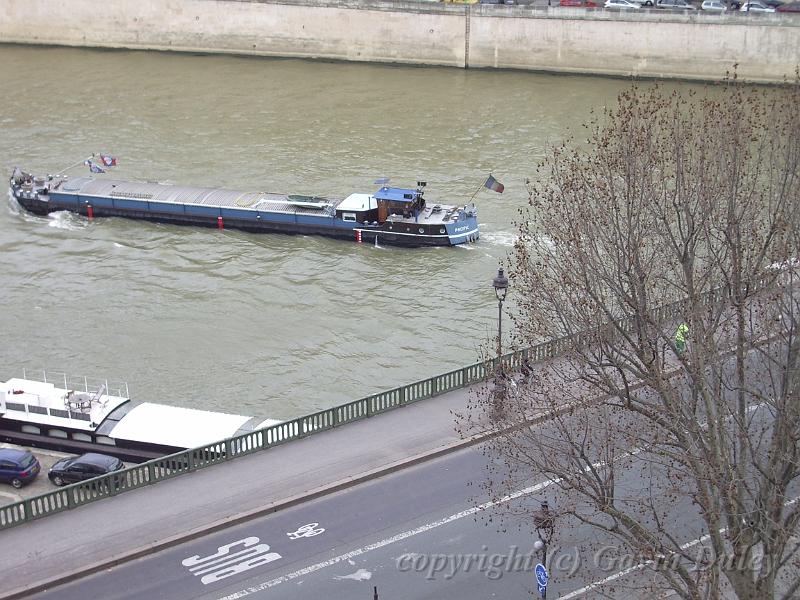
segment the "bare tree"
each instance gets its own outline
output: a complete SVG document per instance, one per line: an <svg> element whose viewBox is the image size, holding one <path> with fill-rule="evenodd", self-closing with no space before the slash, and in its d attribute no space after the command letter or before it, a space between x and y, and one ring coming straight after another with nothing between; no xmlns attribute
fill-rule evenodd
<svg viewBox="0 0 800 600"><path fill-rule="evenodd" d="M480 405L505 431L489 445L497 467L489 473L485 487L498 498L542 475L556 482L559 521L589 527L616 542L619 555L634 555L645 561L652 585L687 599L799 597L798 531L800 483L800 349L797 284L800 273L800 85L795 81L771 88L746 87L734 78L700 92L635 86L620 95L617 106L587 126L588 143L555 147L540 166L518 226L519 236L509 261L515 342L519 348L566 335L568 352L537 371L498 411L489 394ZM518 426L544 410L555 415L544 426Z"/></svg>

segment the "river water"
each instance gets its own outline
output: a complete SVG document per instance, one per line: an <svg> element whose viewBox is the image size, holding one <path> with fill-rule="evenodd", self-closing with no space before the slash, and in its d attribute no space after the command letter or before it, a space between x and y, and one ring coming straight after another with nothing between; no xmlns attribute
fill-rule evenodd
<svg viewBox="0 0 800 600"><path fill-rule="evenodd" d="M0 170L7 178L15 165L37 174L55 172L95 152L113 153L120 161L112 177L269 191L341 196L354 191L375 191L374 179L389 176L397 186L427 180L427 201L463 203L475 195L483 237L471 247L428 249L383 248L312 237L249 234L112 219L88 220L61 213L45 218L25 214L10 198L0 205L0 379L21 375L23 368L40 368L128 381L133 398L195 408L287 419L473 363L497 326L497 303L490 282L514 240L513 222L526 200L525 183L548 144L558 143L594 110L614 101L625 82L607 79L520 73L118 51L0 46ZM480 187L490 172L507 187L502 196Z"/></svg>

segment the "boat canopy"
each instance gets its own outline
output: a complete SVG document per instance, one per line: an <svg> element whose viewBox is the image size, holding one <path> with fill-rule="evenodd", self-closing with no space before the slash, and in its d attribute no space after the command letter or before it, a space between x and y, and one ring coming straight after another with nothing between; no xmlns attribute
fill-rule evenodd
<svg viewBox="0 0 800 600"><path fill-rule="evenodd" d="M374 194L377 200L383 200L395 202L399 202L412 203L421 196L421 192L418 190L412 189L388 187L384 186Z"/></svg>
<svg viewBox="0 0 800 600"><path fill-rule="evenodd" d="M125 417L112 429L111 436L117 439L179 447L194 448L234 436L237 432L252 417L229 414L144 402L130 410Z"/></svg>

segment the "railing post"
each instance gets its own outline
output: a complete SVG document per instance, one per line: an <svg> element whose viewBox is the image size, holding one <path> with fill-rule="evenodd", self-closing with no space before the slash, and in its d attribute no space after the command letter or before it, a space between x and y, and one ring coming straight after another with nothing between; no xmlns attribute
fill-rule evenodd
<svg viewBox="0 0 800 600"><path fill-rule="evenodd" d="M148 482L150 482L151 483L155 481L155 466L151 461L147 466L148 478Z"/></svg>
<svg viewBox="0 0 800 600"><path fill-rule="evenodd" d="M24 516L23 521L31 521L34 517L33 515L32 500L24 500L22 504L23 506L23 512Z"/></svg>
<svg viewBox="0 0 800 600"><path fill-rule="evenodd" d="M233 451L232 439L229 438L225 440L225 461L232 460L230 459L234 458L232 453Z"/></svg>

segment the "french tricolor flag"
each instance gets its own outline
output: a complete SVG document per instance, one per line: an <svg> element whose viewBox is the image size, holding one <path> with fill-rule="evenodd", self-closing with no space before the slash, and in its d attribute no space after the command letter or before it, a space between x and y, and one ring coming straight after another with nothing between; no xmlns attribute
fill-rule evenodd
<svg viewBox="0 0 800 600"><path fill-rule="evenodd" d="M504 185L498 181L490 174L486 181L483 185L487 188L498 193L503 193L504 189Z"/></svg>
<svg viewBox="0 0 800 600"><path fill-rule="evenodd" d="M117 166L117 158L109 155L102 155L102 153L99 157L103 165L107 167Z"/></svg>

